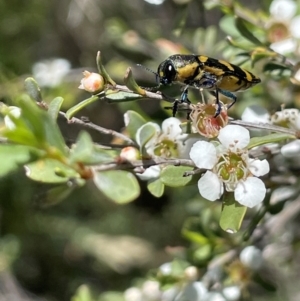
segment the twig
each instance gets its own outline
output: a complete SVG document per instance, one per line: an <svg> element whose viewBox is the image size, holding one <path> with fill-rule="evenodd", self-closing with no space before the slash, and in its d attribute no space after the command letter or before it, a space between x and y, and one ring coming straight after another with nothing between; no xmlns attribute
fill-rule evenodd
<svg viewBox="0 0 300 301"><path fill-rule="evenodd" d="M234 124L243 126L247 128L257 129L261 129L268 130L273 132L277 132L292 135L290 136L295 136L297 139L299 135L298 131L295 130L282 127L266 123L258 123L248 122L240 120L230 120L229 124Z"/></svg>
<svg viewBox="0 0 300 301"><path fill-rule="evenodd" d="M59 115L65 118L69 124L73 124L72 123L81 125L81 126L89 128L99 132L103 134L106 134L114 136L127 142L128 145L137 146L137 144L131 139L125 135L122 134L116 131L99 126L89 121L85 121L75 117L72 117L69 121L68 119L65 112L61 111L59 111ZM48 104L44 102L38 102L37 105L42 108L46 110L48 110Z"/></svg>
<svg viewBox="0 0 300 301"><path fill-rule="evenodd" d="M195 167L195 165L193 161L188 159L168 159L162 158L156 157L158 158L153 158L145 160L139 160L127 162L114 162L95 166L92 168L96 171L102 171L116 169L133 169L139 167L149 167L151 166L164 164L178 166L188 166Z"/></svg>
<svg viewBox="0 0 300 301"><path fill-rule="evenodd" d="M130 145L136 145L136 144L133 140L126 136L116 131L102 127L91 122L90 121L86 122L78 118L74 117L72 117L69 121L68 119L68 123L73 123L81 125L84 127L86 127L92 129L101 133L111 135L116 137L125 141ZM66 114L60 110L59 115L62 116L67 119Z"/></svg>
<svg viewBox="0 0 300 301"><path fill-rule="evenodd" d="M176 100L175 99L162 93L161 91L153 92L149 91L145 89L144 88L145 94L144 98L149 98L153 99L162 100L172 103ZM136 93L129 89L127 86L123 85L118 85L118 84L114 86L113 85L112 89L118 90L130 93L136 94Z"/></svg>

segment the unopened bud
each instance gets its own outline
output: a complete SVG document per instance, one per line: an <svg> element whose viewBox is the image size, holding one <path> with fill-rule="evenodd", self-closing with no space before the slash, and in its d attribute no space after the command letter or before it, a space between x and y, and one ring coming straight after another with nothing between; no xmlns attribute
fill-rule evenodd
<svg viewBox="0 0 300 301"><path fill-rule="evenodd" d="M139 151L135 148L131 146L127 146L129 147L125 147L121 150L120 157L120 158L127 161L131 161L138 160L140 156L140 155Z"/></svg>
<svg viewBox="0 0 300 301"><path fill-rule="evenodd" d="M82 89L93 94L96 94L104 90L104 80L102 76L100 74L92 72L86 71L83 72L84 77L85 78L81 79L81 83L79 87L77 88Z"/></svg>

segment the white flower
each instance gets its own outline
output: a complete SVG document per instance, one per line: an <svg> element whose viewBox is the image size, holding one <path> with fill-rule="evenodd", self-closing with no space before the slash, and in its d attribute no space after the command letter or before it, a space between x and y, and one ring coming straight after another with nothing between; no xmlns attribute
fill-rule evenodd
<svg viewBox="0 0 300 301"><path fill-rule="evenodd" d="M270 117L270 122L273 124L282 126L287 127L293 129L300 130L300 114L298 109L283 109L283 110L276 112Z"/></svg>
<svg viewBox="0 0 300 301"><path fill-rule="evenodd" d="M275 0L271 2L271 4L269 10L274 19L283 20L289 20L294 16L297 9L297 7L296 3L292 0Z"/></svg>
<svg viewBox="0 0 300 301"><path fill-rule="evenodd" d="M161 295L162 293L160 290L160 286L159 282L149 280L145 282L144 283L141 289L143 297L143 301L158 301L161 299Z"/></svg>
<svg viewBox="0 0 300 301"><path fill-rule="evenodd" d="M241 295L241 291L240 287L236 286L227 286L229 287L225 287L222 292L227 301L236 301L240 300Z"/></svg>
<svg viewBox="0 0 300 301"><path fill-rule="evenodd" d="M4 120L5 126L10 130L14 130L15 128L16 127L14 121L9 117L11 116L17 119L21 116L21 109L19 107L13 106L9 106L11 107L7 107L7 115L5 115Z"/></svg>
<svg viewBox="0 0 300 301"><path fill-rule="evenodd" d="M256 123L270 123L270 115L266 109L260 106L256 105L251 105L253 106L246 107L246 108L242 114L241 119L244 121Z"/></svg>
<svg viewBox="0 0 300 301"><path fill-rule="evenodd" d="M199 141L194 144L190 152L190 157L198 168L203 169L207 169L206 173L202 176L198 182L198 188L201 195L208 200L213 201L220 199L224 191L224 186L227 191L234 191L235 200L241 204L248 207L253 207L263 201L266 193L266 189L263 181L257 178L269 172L269 163L265 160L249 159L247 147L250 141L249 131L240 126L234 125L229 125L220 130L218 138L220 143L216 142L215 144L204 141Z"/></svg>
<svg viewBox="0 0 300 301"><path fill-rule="evenodd" d="M125 301L143 301L142 297L142 293L140 289L135 287L130 287L132 288L128 288L124 293L124 297Z"/></svg>
<svg viewBox="0 0 300 301"><path fill-rule="evenodd" d="M62 81L63 78L69 73L71 66L70 62L68 60L60 58L55 58L57 59L51 59L38 62L34 64L32 69L33 73L33 76L41 87L55 87L59 85Z"/></svg>
<svg viewBox="0 0 300 301"><path fill-rule="evenodd" d="M147 181L157 179L159 177L161 169L160 166L156 165L148 167L143 173L137 173L136 175L143 181Z"/></svg>
<svg viewBox="0 0 300 301"><path fill-rule="evenodd" d="M300 31L299 33L300 20L300 16L295 16L297 12L297 4L292 0L275 0L271 2L269 10L271 19L269 27L269 34L268 32L269 39L272 43L270 47L275 51L282 54L290 53L296 51L299 45Z"/></svg>
<svg viewBox="0 0 300 301"><path fill-rule="evenodd" d="M208 291L206 287L203 283L199 281L194 281L196 282L189 283L178 295L175 300L189 300L193 301L202 300L206 300L206 297L208 293Z"/></svg>
<svg viewBox="0 0 300 301"><path fill-rule="evenodd" d="M184 142L187 138L189 134L183 134L180 125L181 124L180 120L174 117L171 117L163 121L161 129L157 124L152 122L148 122L138 129L136 135L136 140L140 147L144 138L144 133L145 129L152 129L153 134L144 146L148 155L153 156L158 156L168 158L178 158L184 151Z"/></svg>
<svg viewBox="0 0 300 301"><path fill-rule="evenodd" d="M289 158L299 157L300 155L300 142L299 140L295 140L285 145L281 148L281 153L284 157Z"/></svg>
<svg viewBox="0 0 300 301"><path fill-rule="evenodd" d="M172 271L172 264L171 262L167 262L163 264L159 267L159 271L164 275L171 275Z"/></svg>
<svg viewBox="0 0 300 301"><path fill-rule="evenodd" d="M240 259L243 264L248 267L254 270L258 270L262 265L263 263L263 259L261 250L260 250L254 246L247 246L241 251L240 255Z"/></svg>

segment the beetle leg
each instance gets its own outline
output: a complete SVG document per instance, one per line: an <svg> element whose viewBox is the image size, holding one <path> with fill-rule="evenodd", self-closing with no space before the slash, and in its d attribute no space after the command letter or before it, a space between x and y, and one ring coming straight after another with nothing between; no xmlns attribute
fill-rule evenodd
<svg viewBox="0 0 300 301"><path fill-rule="evenodd" d="M210 95L211 94L216 97L216 99L215 103L217 106L217 107L214 117L215 118L220 114L221 110L221 105L219 99L219 92L220 90L216 87L214 91L210 91Z"/></svg>
<svg viewBox="0 0 300 301"><path fill-rule="evenodd" d="M224 90L219 90L220 93L229 98L233 100L232 101L227 108L228 109L229 109L236 103L237 99L236 95L228 91Z"/></svg>
<svg viewBox="0 0 300 301"><path fill-rule="evenodd" d="M184 89L182 95L181 93L180 101L181 103L185 103L184 102L189 104L191 103L189 99L188 98L188 91L189 85L187 85Z"/></svg>
<svg viewBox="0 0 300 301"><path fill-rule="evenodd" d="M177 100L176 99L173 103L172 110L172 116L175 117L178 110L178 105L179 101Z"/></svg>

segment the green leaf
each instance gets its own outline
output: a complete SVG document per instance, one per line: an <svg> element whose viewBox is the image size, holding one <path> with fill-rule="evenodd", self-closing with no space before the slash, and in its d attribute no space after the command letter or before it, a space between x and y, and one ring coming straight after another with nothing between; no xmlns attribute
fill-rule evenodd
<svg viewBox="0 0 300 301"><path fill-rule="evenodd" d="M99 96L95 95L94 95L89 98L84 100L71 108L66 112L66 116L68 120L72 118L74 115L85 107L99 100L100 99Z"/></svg>
<svg viewBox="0 0 300 301"><path fill-rule="evenodd" d="M107 171L95 172L94 177L94 182L98 189L109 198L113 201L119 204L125 204L134 200L140 195L140 189L139 184L137 180L133 174L125 171L115 170Z"/></svg>
<svg viewBox="0 0 300 301"><path fill-rule="evenodd" d="M291 71L289 67L276 63L272 62L269 62L265 64L264 63L263 72L272 72L276 71L278 74L279 75L290 75L291 73Z"/></svg>
<svg viewBox="0 0 300 301"><path fill-rule="evenodd" d="M20 167L36 158L38 155L42 155L42 153L38 151L38 150L31 147L20 145L19 145L0 144L0 160L1 164L0 173L0 177L5 175L19 168Z"/></svg>
<svg viewBox="0 0 300 301"><path fill-rule="evenodd" d="M229 233L234 233L238 232L240 228L247 209L248 208L242 205L241 205L234 200L234 198L233 193L228 193L223 197L227 199L225 199L223 204L222 211L219 223L221 228L225 231Z"/></svg>
<svg viewBox="0 0 300 301"><path fill-rule="evenodd" d="M235 23L236 27L241 34L241 35L254 44L257 45L263 46L264 45L259 39L255 37L251 31L249 30L245 24L246 22L245 20L239 17L236 17L235 19Z"/></svg>
<svg viewBox="0 0 300 301"><path fill-rule="evenodd" d="M3 135L11 141L21 144L28 145L42 149L48 150L48 152L50 147L52 152L59 152L65 155L67 154L67 149L63 138L61 134L57 125L46 112L41 109L27 97L18 100L18 104L22 112L20 118L12 118L15 125L15 128L11 130L6 130Z"/></svg>
<svg viewBox="0 0 300 301"><path fill-rule="evenodd" d="M35 101L37 102L41 102L42 100L41 92L39 87L37 83L34 78L30 77L25 79L25 83L24 83L26 91L31 98Z"/></svg>
<svg viewBox="0 0 300 301"><path fill-rule="evenodd" d="M62 183L66 182L70 179L75 178L80 178L80 175L73 169L59 161L54 159L49 158L45 158L31 163L26 165L26 175L33 180L40 182L47 183Z"/></svg>
<svg viewBox="0 0 300 301"><path fill-rule="evenodd" d="M118 156L118 152L116 150L112 150L104 149L99 146L95 145L93 145L93 151L90 157L81 162L87 164L93 164L91 165L98 164L102 164L107 163L114 162L117 156Z"/></svg>
<svg viewBox="0 0 300 301"><path fill-rule="evenodd" d="M105 99L106 99L108 103L112 103L123 102L132 101L145 98L145 97L138 94L132 92L128 92L116 90L106 90L105 93Z"/></svg>
<svg viewBox="0 0 300 301"><path fill-rule="evenodd" d="M78 162L86 164L96 164L113 162L117 156L117 151L113 150L104 149L99 146L95 145L94 144L91 137L87 132L82 131L79 135L77 141L75 145L71 150L69 160L70 158L70 163Z"/></svg>
<svg viewBox="0 0 300 301"><path fill-rule="evenodd" d="M154 124L150 122L148 123L147 123L141 127L136 138L139 144L141 153L143 153L143 151L142 151L148 141L152 138L153 138L157 131L157 129L154 125Z"/></svg>
<svg viewBox="0 0 300 301"><path fill-rule="evenodd" d="M78 136L75 146L71 151L70 154L70 161L71 163L76 162L84 162L89 159L93 151L93 142L91 137L88 132L82 131L81 131Z"/></svg>
<svg viewBox="0 0 300 301"><path fill-rule="evenodd" d="M146 91L137 84L132 74L131 68L128 68L126 71L124 78L124 82L127 87L132 91L136 93L145 97L146 95Z"/></svg>
<svg viewBox="0 0 300 301"><path fill-rule="evenodd" d="M193 255L193 259L199 264L203 263L210 259L212 255L212 246L208 244L204 245L203 245L195 251Z"/></svg>
<svg viewBox="0 0 300 301"><path fill-rule="evenodd" d="M104 67L102 63L101 54L100 50L99 52L98 50L96 60L98 70L100 74L101 75L102 75L105 81L105 83L109 83L113 86L117 85L116 84L111 78Z"/></svg>
<svg viewBox="0 0 300 301"><path fill-rule="evenodd" d="M162 183L160 179L157 179L153 180L149 180L147 186L148 189L150 193L154 196L158 198L162 196L164 192L164 187L165 187L163 183Z"/></svg>
<svg viewBox="0 0 300 301"><path fill-rule="evenodd" d="M287 134L279 133L272 133L272 134L260 137L254 137L250 139L250 142L248 146L248 149L250 149L257 146L269 143L273 143L282 141L283 140L295 139L295 137L291 135Z"/></svg>
<svg viewBox="0 0 300 301"><path fill-rule="evenodd" d="M137 131L139 128L145 124L146 124L146 121L141 115L134 111L133 111L130 110L125 113L125 121L126 127L130 137L134 139Z"/></svg>
<svg viewBox="0 0 300 301"><path fill-rule="evenodd" d="M193 170L193 168L192 167L184 166L167 166L162 169L160 178L163 184L164 184L171 187L178 187L187 185L192 179L192 176L187 176L185 177L183 176L185 172Z"/></svg>
<svg viewBox="0 0 300 301"><path fill-rule="evenodd" d="M64 100L62 97L55 97L50 103L48 107L48 113L52 120L56 121L62 104Z"/></svg>

